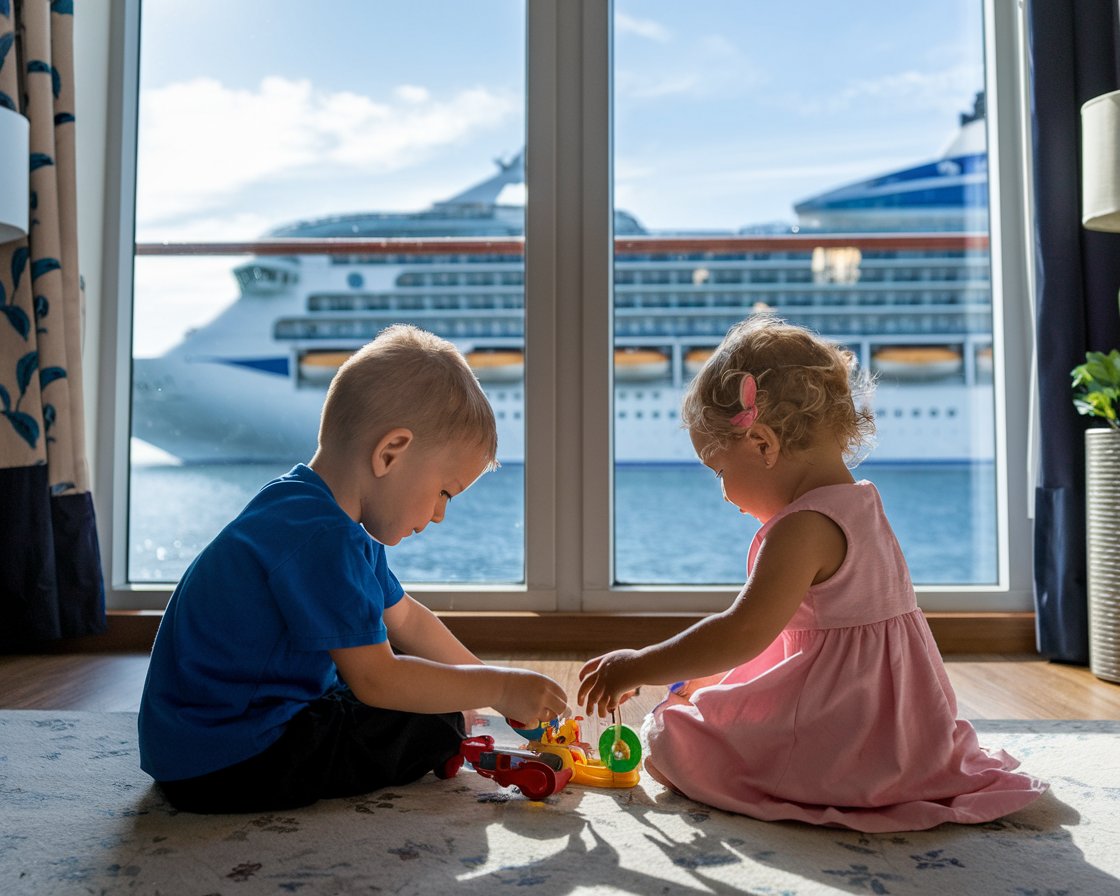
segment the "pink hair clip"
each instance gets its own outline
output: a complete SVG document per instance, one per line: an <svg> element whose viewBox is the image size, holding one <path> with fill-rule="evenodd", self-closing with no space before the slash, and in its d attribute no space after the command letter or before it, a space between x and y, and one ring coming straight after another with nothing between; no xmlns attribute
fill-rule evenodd
<svg viewBox="0 0 1120 896"><path fill-rule="evenodd" d="M758 413L756 404L757 386L753 375L747 374L740 383L740 403L743 409L730 419L731 424L737 428L749 429L756 420Z"/></svg>

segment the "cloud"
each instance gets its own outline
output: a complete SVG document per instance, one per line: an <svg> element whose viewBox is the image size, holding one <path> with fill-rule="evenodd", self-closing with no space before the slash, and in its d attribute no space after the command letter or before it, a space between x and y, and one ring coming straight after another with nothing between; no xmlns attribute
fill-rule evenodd
<svg viewBox="0 0 1120 896"><path fill-rule="evenodd" d="M734 41L723 35L705 33L688 37L676 43L672 52L667 55L658 50L646 51L660 54L652 64L638 52L630 54L620 53L614 76L617 98L642 102L687 96L705 100L732 100L752 93L771 79L772 74L747 55Z"/></svg>
<svg viewBox="0 0 1120 896"><path fill-rule="evenodd" d="M615 76L616 88L620 96L635 100L646 100L700 93L705 85L701 78L693 73L685 73L652 79L627 71L618 71Z"/></svg>
<svg viewBox="0 0 1120 896"><path fill-rule="evenodd" d="M671 32L660 23L650 19L640 19L617 11L614 21L616 32L633 35L661 43L668 43L672 38Z"/></svg>
<svg viewBox="0 0 1120 896"><path fill-rule="evenodd" d="M434 98L425 87L401 84L386 102L351 92L318 90L308 81L269 76L253 89L233 89L212 78L200 78L146 91L141 95L138 158L138 223L165 221L235 205L238 192L293 176L314 177L316 169L330 168L333 175L352 170L368 177L404 169L422 162L427 152L457 143L477 132L496 127L520 112L520 102L514 96L481 88L463 89L448 97Z"/></svg>
<svg viewBox="0 0 1120 896"><path fill-rule="evenodd" d="M420 103L427 102L430 98L430 93L426 87L415 85L401 85L394 89L395 95L403 101L410 103Z"/></svg>
<svg viewBox="0 0 1120 896"><path fill-rule="evenodd" d="M926 109L955 108L959 105L961 95L968 97L983 84L983 73L979 65L963 64L934 71L917 71L913 70L889 73L879 78L860 80L848 85L841 90L831 105L845 107L863 104L868 101L919 104Z"/></svg>

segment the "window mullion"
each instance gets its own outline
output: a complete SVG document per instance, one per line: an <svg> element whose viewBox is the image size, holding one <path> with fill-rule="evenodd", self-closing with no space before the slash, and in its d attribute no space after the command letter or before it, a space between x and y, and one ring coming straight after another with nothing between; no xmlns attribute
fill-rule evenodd
<svg viewBox="0 0 1120 896"><path fill-rule="evenodd" d="M588 595L609 590L614 582L613 565L614 497L613 404L613 269L612 30L612 0L583 0L582 97L583 126L582 213L581 223L583 274L580 293L583 310L583 419L583 505L582 528L583 575L580 608L588 610Z"/></svg>

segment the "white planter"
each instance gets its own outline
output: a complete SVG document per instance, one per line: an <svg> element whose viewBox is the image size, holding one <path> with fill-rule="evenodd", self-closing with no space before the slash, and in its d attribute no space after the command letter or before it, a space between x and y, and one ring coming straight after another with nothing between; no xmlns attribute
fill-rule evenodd
<svg viewBox="0 0 1120 896"><path fill-rule="evenodd" d="M1120 431L1107 428L1087 430L1085 434L1086 464L1087 555L1090 669L1098 678L1120 683Z"/></svg>

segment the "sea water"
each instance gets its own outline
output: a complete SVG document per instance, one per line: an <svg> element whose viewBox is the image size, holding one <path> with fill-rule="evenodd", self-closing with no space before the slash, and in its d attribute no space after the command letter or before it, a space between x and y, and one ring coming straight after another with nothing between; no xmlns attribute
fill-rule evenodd
<svg viewBox="0 0 1120 896"><path fill-rule="evenodd" d="M618 584L738 585L744 581L747 548L759 524L722 500L719 483L708 469L697 463L677 465L619 465L615 472L614 509L615 514L614 567ZM865 463L855 471L856 477L873 481L878 490L917 585L993 584L996 580L995 478L993 464L890 465ZM133 464L130 493L129 580L140 583L175 583L195 556L269 479L287 472L288 466L253 464L189 465ZM524 581L524 466L511 464L487 474L450 504L445 521L388 549L390 567L405 583L519 583Z"/></svg>

